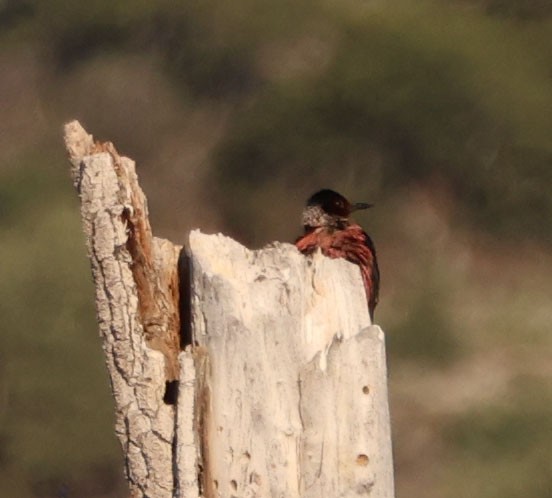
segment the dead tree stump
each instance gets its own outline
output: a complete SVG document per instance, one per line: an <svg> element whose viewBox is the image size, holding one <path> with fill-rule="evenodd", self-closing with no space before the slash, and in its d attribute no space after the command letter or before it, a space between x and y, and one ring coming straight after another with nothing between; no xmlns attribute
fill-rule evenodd
<svg viewBox="0 0 552 498"><path fill-rule="evenodd" d="M277 243L253 252L227 237L191 232L186 258L179 258L181 247L152 236L145 197L139 186L132 160L119 156L111 143L96 144L77 121L65 126L65 142L71 158L73 180L81 200L81 212L95 286L98 321L115 401L116 433L123 447L126 475L134 498L232 498L330 498L364 496L390 498L394 496L384 341L382 329L371 325L359 270L354 265L317 254L307 259L290 244ZM190 327L193 344L184 348L181 331ZM188 292L179 297L179 286Z"/></svg>

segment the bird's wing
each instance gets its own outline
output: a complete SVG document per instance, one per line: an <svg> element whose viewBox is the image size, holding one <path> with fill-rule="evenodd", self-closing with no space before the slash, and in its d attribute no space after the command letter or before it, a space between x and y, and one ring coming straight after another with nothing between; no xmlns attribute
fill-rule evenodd
<svg viewBox="0 0 552 498"><path fill-rule="evenodd" d="M317 232L313 230L306 233L298 238L295 242L297 249L301 252L305 254L309 254L313 252L318 247L319 243L319 238Z"/></svg>
<svg viewBox="0 0 552 498"><path fill-rule="evenodd" d="M336 240L335 244L343 249L345 253L344 256L348 261L359 265L367 296L369 309L372 320L374 315L374 310L378 302L379 294L380 275L377 260L375 247L371 239L366 232L365 233L359 225L353 225L338 234L342 240Z"/></svg>

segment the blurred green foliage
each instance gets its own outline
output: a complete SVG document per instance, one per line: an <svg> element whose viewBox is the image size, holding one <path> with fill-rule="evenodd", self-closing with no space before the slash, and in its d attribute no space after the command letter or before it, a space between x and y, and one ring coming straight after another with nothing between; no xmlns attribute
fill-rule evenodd
<svg viewBox="0 0 552 498"><path fill-rule="evenodd" d="M393 384L406 372L434 376L432 386L468 374L481 355L501 349L516 381L505 381L505 397L444 415L424 448L410 456L405 448L423 432L422 414L409 424L405 444L397 440L398 489L410 497L477 496L483 498L526 496L544 498L550 495L549 439L551 414L541 354L550 346L548 307L552 213L552 10L547 0L395 1L252 0L183 2L134 0L77 2L66 0L4 0L0 2L0 55L5 69L0 84L0 97L5 97L7 117L0 124L0 256L0 311L4 331L0 338L0 482L0 496L75 496L106 497L124 496L119 452L111 430L111 406L93 313L93 297L78 219L78 207L66 170L57 124L77 114L92 133L113 141L138 162L156 229L171 235L198 225L224 231L255 247L273 239L291 240L299 232L298 213L305 197L321 186L330 186L360 200L376 201L377 207L367 226L378 244L383 273L382 299L377 317L387 331ZM424 485L400 472L405 461L423 474L429 465L440 470L441 480ZM416 394L416 377L403 382ZM518 375L530 363L530 376ZM478 248L479 237L492 241ZM531 243L545 249L531 252Z"/></svg>
<svg viewBox="0 0 552 498"><path fill-rule="evenodd" d="M336 50L326 69L315 77L266 85L253 104L246 107L221 148L218 164L221 184L226 188L229 178L242 178L246 185L258 187L282 177L289 185L297 178L323 178L338 164L351 164L359 170L359 182L379 196L402 184L439 177L449 184L459 203L459 212L497 234L517 238L531 236L551 241L552 231L542 231L542 226L552 221L550 197L544 185L552 182L551 114L542 110L552 108L549 67L542 67L513 41L511 28L499 25L493 21L442 10L425 2L408 10L392 2L390 7L361 15L356 11L343 18ZM243 220L243 211L254 209L252 205L231 203L227 221ZM384 159L383 164L370 164L368 159L375 148ZM372 186L373 177L380 182Z"/></svg>
<svg viewBox="0 0 552 498"><path fill-rule="evenodd" d="M93 319L93 289L91 283L82 277L88 273L87 263L82 251L74 251L84 243L80 232L77 203L72 194L68 176L62 168L48 169L39 166L46 156L53 165L64 162L61 150L52 150L52 142L42 143L19 159L18 170L4 171L0 176L0 255L7 264L3 266L0 284L0 310L3 332L0 338L0 388L3 403L0 412L0 479L3 483L0 496L28 496L21 488L21 482L27 482L34 496L61 496L60 491L64 486L70 491L74 483L89 479L90 473L101 469L102 479L111 480L111 487L121 473L113 463L115 444L111 433L90 431L96 425L111 425L112 416L105 369L100 355L90 353L99 351L96 329ZM67 463L71 461L71 474L67 475ZM14 479L22 470L24 475Z"/></svg>
<svg viewBox="0 0 552 498"><path fill-rule="evenodd" d="M513 498L521 496L549 497L552 487L552 471L550 464L552 433L552 390L542 380L529 377L516 379L512 394L500 404L489 406L479 407L456 420L446 430L451 452L455 460L454 464L462 469L461 479L463 483L451 496L460 497L483 496ZM460 476L451 475L456 481Z"/></svg>

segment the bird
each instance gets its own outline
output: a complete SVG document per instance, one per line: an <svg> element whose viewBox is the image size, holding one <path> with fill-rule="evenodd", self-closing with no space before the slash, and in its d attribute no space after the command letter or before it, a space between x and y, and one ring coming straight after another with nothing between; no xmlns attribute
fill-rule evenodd
<svg viewBox="0 0 552 498"><path fill-rule="evenodd" d="M370 208L373 204L363 203L351 203L342 195L330 189L323 189L313 194L308 200L302 214L302 222L305 233L294 242L300 252L307 255L312 253L319 248L324 255L333 259L342 258L359 266L365 290L371 322L374 322L374 311L379 298L380 275L374 243L362 227L350 219L350 215L355 211Z"/></svg>

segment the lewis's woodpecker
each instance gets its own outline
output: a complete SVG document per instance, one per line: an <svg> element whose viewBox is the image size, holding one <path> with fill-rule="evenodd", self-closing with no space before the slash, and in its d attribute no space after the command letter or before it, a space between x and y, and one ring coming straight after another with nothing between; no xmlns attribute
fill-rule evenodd
<svg viewBox="0 0 552 498"><path fill-rule="evenodd" d="M303 254L310 254L320 247L323 254L331 258L342 258L359 265L366 293L371 320L374 320L374 310L378 302L380 276L376 256L375 246L367 233L357 224L348 217L354 211L371 207L371 204L361 203L352 204L343 196L333 190L325 189L312 195L308 200L302 214L302 221L304 228L304 235L297 239L296 246Z"/></svg>

